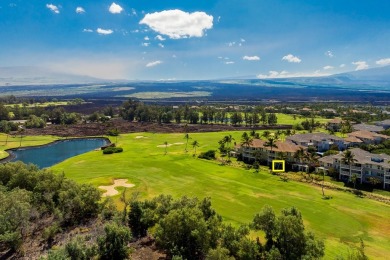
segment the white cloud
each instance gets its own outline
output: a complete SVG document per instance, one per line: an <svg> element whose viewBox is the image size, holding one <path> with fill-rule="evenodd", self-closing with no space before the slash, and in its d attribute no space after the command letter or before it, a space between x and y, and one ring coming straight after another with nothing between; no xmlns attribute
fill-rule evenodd
<svg viewBox="0 0 390 260"><path fill-rule="evenodd" d="M158 46L162 48L166 47L161 43L159 43Z"/></svg>
<svg viewBox="0 0 390 260"><path fill-rule="evenodd" d="M236 63L232 61L228 61L224 63L227 65L230 65Z"/></svg>
<svg viewBox="0 0 390 260"><path fill-rule="evenodd" d="M143 24L148 26L153 30L164 35L168 36L172 39L176 39L192 37L203 37L205 30L213 28L213 16L207 14L203 12L198 12L188 13L177 9L175 10L165 10L161 12L149 13L145 15L143 19L138 23Z"/></svg>
<svg viewBox="0 0 390 260"><path fill-rule="evenodd" d="M269 73L267 74L261 74L257 75L257 78L262 79L282 78L304 77L313 77L328 76L331 74L325 73L321 73L321 71L317 70L317 71L306 73L290 73L286 71L280 71L282 72L274 71L269 71Z"/></svg>
<svg viewBox="0 0 390 260"><path fill-rule="evenodd" d="M289 72L285 71L280 71L282 72L274 71L269 71L269 74L268 75L262 74L257 75L257 78L263 79L274 78L281 78L285 76Z"/></svg>
<svg viewBox="0 0 390 260"><path fill-rule="evenodd" d="M145 42L141 44L143 47L147 47L151 44L149 42Z"/></svg>
<svg viewBox="0 0 390 260"><path fill-rule="evenodd" d="M113 33L113 30L109 29L105 29L99 28L95 31L99 34L104 35L108 35Z"/></svg>
<svg viewBox="0 0 390 260"><path fill-rule="evenodd" d="M239 40L242 42L246 42L246 40L242 38Z"/></svg>
<svg viewBox="0 0 390 260"><path fill-rule="evenodd" d="M341 63L340 68L344 68L346 65L347 64L342 64Z"/></svg>
<svg viewBox="0 0 390 260"><path fill-rule="evenodd" d="M159 60L156 61L154 61L146 64L146 67L153 67L161 64L163 62Z"/></svg>
<svg viewBox="0 0 390 260"><path fill-rule="evenodd" d="M151 39L147 36L145 36L144 39L145 41L149 41Z"/></svg>
<svg viewBox="0 0 390 260"><path fill-rule="evenodd" d="M56 6L52 4L46 4L46 7L52 11L53 12L57 14L61 13L60 12L57 6Z"/></svg>
<svg viewBox="0 0 390 260"><path fill-rule="evenodd" d="M230 42L226 44L230 47L233 47L236 43L237 42Z"/></svg>
<svg viewBox="0 0 390 260"><path fill-rule="evenodd" d="M331 58L335 56L333 55L332 51L328 50L330 51L325 52L325 55Z"/></svg>
<svg viewBox="0 0 390 260"><path fill-rule="evenodd" d="M131 12L133 16L137 16L137 14L136 10L132 8L131 11Z"/></svg>
<svg viewBox="0 0 390 260"><path fill-rule="evenodd" d="M334 69L334 67L329 65L322 68L325 70L330 70Z"/></svg>
<svg viewBox="0 0 390 260"><path fill-rule="evenodd" d="M94 31L91 29L83 29L83 33L84 32L92 33Z"/></svg>
<svg viewBox="0 0 390 260"><path fill-rule="evenodd" d="M390 65L390 58L386 58L378 60L377 59L376 64L379 65L383 66Z"/></svg>
<svg viewBox="0 0 390 260"><path fill-rule="evenodd" d="M259 61L260 59L260 57L258 56L245 56L244 55L243 60L254 61Z"/></svg>
<svg viewBox="0 0 390 260"><path fill-rule="evenodd" d="M293 54L289 54L285 56L281 59L284 60L285 60L291 63L300 63L301 61L301 59L296 56L292 55Z"/></svg>
<svg viewBox="0 0 390 260"><path fill-rule="evenodd" d="M355 61L357 62L352 62L353 65L357 66L355 70L357 71L359 70L363 70L368 69L369 65L368 66L367 62L363 61Z"/></svg>
<svg viewBox="0 0 390 260"><path fill-rule="evenodd" d="M119 5L113 2L109 8L109 12L113 14L120 14L123 10L123 8Z"/></svg>
<svg viewBox="0 0 390 260"><path fill-rule="evenodd" d="M173 53L172 58L176 58L178 57L174 54Z"/></svg>
<svg viewBox="0 0 390 260"><path fill-rule="evenodd" d="M77 7L75 11L75 12L79 14L84 13L85 13L85 9L82 7Z"/></svg>
<svg viewBox="0 0 390 260"><path fill-rule="evenodd" d="M165 41L166 39L160 35L158 35L154 38L161 41Z"/></svg>

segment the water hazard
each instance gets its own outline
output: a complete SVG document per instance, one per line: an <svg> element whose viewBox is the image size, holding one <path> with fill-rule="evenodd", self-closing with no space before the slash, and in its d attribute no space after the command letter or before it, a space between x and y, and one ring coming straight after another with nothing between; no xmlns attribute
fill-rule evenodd
<svg viewBox="0 0 390 260"><path fill-rule="evenodd" d="M44 146L27 148L22 148L10 151L9 152L14 158L10 161L21 161L25 163L32 163L42 168L50 167L71 157L85 153L101 147L108 143L107 139L101 138L84 138L82 139L76 139L64 140L52 143Z"/></svg>

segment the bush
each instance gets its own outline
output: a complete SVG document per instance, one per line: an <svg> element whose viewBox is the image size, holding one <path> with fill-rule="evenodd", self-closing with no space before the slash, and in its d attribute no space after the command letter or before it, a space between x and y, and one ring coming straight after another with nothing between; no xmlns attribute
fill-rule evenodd
<svg viewBox="0 0 390 260"><path fill-rule="evenodd" d="M131 239L131 233L129 229L125 226L120 226L114 223L111 223L104 226L105 235L98 238L98 250L101 260L108 259L115 259L119 260L128 258L129 248L128 250L127 245Z"/></svg>
<svg viewBox="0 0 390 260"><path fill-rule="evenodd" d="M119 136L119 131L116 129L111 129L109 130L108 130L107 134L110 136Z"/></svg>
<svg viewBox="0 0 390 260"><path fill-rule="evenodd" d="M201 153L198 157L199 158L210 160L216 159L215 154L215 150L209 150L209 151Z"/></svg>
<svg viewBox="0 0 390 260"><path fill-rule="evenodd" d="M119 147L108 147L103 150L103 154L110 154L123 152L123 148Z"/></svg>

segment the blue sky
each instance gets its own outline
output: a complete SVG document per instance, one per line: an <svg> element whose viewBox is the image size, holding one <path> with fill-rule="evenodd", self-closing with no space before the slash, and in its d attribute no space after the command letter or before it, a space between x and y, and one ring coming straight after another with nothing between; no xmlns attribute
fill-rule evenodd
<svg viewBox="0 0 390 260"><path fill-rule="evenodd" d="M130 1L72 0L0 0L0 66L40 66L63 72L115 79L211 79L249 75L261 77L316 76L390 65L390 0L329 0L325 1L279 0L172 0L155 1L135 0Z"/></svg>

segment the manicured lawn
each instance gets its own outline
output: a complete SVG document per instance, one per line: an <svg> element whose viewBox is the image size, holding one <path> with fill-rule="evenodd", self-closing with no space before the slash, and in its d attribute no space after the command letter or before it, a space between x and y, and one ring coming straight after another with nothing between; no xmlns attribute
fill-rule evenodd
<svg viewBox="0 0 390 260"><path fill-rule="evenodd" d="M130 192L139 192L141 198L151 198L160 194L170 194L176 197L185 195L198 197L202 198L208 196L212 198L213 205L226 221L237 224L250 222L256 212L260 211L265 204L271 205L278 213L282 208L296 206L302 213L307 228L326 240L326 259L333 259L340 254L346 254L350 245L358 245L359 238L364 239L366 252L372 259L385 259L390 253L390 206L372 200L358 198L348 193L333 191L325 192L334 198L327 200L322 200L320 188L297 182L282 182L279 178L264 171L257 174L241 167L222 166L217 162L197 159L192 156L193 150L190 143L196 139L200 144L197 153L218 147L217 141L227 134L231 134L239 144L242 132L235 132L229 133L219 132L190 134L188 153L184 153L185 143L184 134L160 134L142 133L121 135L118 139L118 146L125 148L123 153L108 155L103 155L101 151L93 151L67 160L51 168L56 172L64 172L66 176L82 183L90 183L97 186L112 184L114 179L125 178L136 185ZM172 145L167 148L167 155L163 155L165 149L163 145L165 141ZM146 138L136 138L142 135ZM119 200L119 194L115 199Z"/></svg>
<svg viewBox="0 0 390 260"><path fill-rule="evenodd" d="M309 119L311 118L301 117L297 115L295 121L293 115L288 114L276 113L276 115L278 119L278 124L288 124L292 125L303 122L304 121L307 119ZM327 119L322 117L315 117L315 121L319 121L321 123L325 123L329 121L331 119Z"/></svg>
<svg viewBox="0 0 390 260"><path fill-rule="evenodd" d="M26 146L36 146L45 144L58 140L58 137L52 136L23 136L21 139L19 135L12 136L8 135L8 141L6 135L1 133L0 136L0 159L6 158L9 154L3 150L12 148L16 148L20 146L20 144L25 147ZM6 141L7 139L7 143L6 145Z"/></svg>

